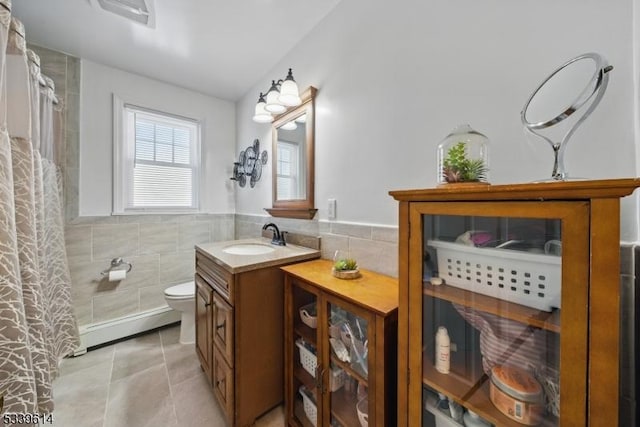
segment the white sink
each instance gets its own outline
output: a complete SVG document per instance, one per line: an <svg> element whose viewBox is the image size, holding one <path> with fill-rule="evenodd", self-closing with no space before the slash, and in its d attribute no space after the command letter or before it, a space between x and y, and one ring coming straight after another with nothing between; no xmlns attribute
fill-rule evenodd
<svg viewBox="0 0 640 427"><path fill-rule="evenodd" d="M260 255L270 253L274 251L273 247L267 245L256 243L243 243L229 246L222 249L222 252L233 255Z"/></svg>

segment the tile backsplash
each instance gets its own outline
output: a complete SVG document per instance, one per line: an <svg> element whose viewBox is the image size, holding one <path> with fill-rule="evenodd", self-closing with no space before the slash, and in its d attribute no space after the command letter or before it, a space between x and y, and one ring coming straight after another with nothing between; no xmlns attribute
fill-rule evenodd
<svg viewBox="0 0 640 427"><path fill-rule="evenodd" d="M213 214L208 215L182 215L178 216L148 215L93 217L80 217L67 223L65 231L68 258L72 281L72 295L79 326L104 321L166 305L163 292L167 286L194 279L194 244L234 239L234 214ZM111 258L121 257L134 266L123 282L109 282L99 273L109 267Z"/></svg>
<svg viewBox="0 0 640 427"><path fill-rule="evenodd" d="M264 223L274 222L281 230L320 237L322 258L332 259L336 250L347 253L358 261L359 267L394 277L398 276L398 227L393 227L310 220L283 219L266 216L237 214L236 219L236 239L259 236Z"/></svg>
<svg viewBox="0 0 640 427"><path fill-rule="evenodd" d="M262 216L223 214L206 215L149 215L82 217L67 222L65 232L67 251L72 280L72 294L79 326L113 319L166 305L163 292L167 286L193 279L194 269L194 244L261 236L264 223L275 222L281 230L295 233L298 239L308 236L320 237L320 246L323 258L331 259L336 250L347 252L356 259L361 267L392 276L397 277L397 228L288 219L283 220ZM99 273L109 267L111 258L122 257L134 266L123 282L109 282Z"/></svg>

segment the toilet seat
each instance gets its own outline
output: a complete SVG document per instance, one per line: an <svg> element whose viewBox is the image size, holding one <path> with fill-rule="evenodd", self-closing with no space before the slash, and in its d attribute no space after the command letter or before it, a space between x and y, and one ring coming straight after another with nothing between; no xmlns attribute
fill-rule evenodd
<svg viewBox="0 0 640 427"><path fill-rule="evenodd" d="M195 297L195 283L192 281L172 286L164 290L164 294L166 298L173 299L187 299Z"/></svg>

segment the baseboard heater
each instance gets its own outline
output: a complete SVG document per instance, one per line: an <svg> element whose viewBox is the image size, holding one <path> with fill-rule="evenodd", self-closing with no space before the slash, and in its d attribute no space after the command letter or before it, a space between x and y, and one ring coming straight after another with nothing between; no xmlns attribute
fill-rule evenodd
<svg viewBox="0 0 640 427"><path fill-rule="evenodd" d="M72 356L79 356L86 353L88 348L120 339L143 332L180 321L181 317L181 313L166 306L102 322L85 325L79 327L79 331L81 343Z"/></svg>

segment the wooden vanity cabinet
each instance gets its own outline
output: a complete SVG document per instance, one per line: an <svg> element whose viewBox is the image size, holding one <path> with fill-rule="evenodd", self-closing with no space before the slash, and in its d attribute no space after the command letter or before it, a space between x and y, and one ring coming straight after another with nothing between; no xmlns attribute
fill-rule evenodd
<svg viewBox="0 0 640 427"><path fill-rule="evenodd" d="M396 279L364 270L360 278L353 280L344 280L334 277L331 272L332 262L325 260L316 260L284 267L285 278L285 417L289 426L327 426L358 427L364 419L370 427L394 426L396 417L397 306L398 286ZM330 339L344 343L350 359L339 355L332 347ZM301 310L305 310L306 322L302 320Z"/></svg>
<svg viewBox="0 0 640 427"><path fill-rule="evenodd" d="M196 272L195 279L197 286L196 311L196 350L202 367L212 385L215 397L225 414L228 425L242 427L252 425L257 418L283 401L284 378L283 365L283 290L284 276L279 267L267 267L233 274L197 248L196 253Z"/></svg>
<svg viewBox="0 0 640 427"><path fill-rule="evenodd" d="M620 281L620 198L631 194L640 184L640 179L558 182L492 186L485 185L465 186L448 185L435 189L396 191L389 193L399 202L399 311L398 426L423 426L429 415L424 408L439 392L497 426L515 427L525 425L514 418L523 415L513 408L509 416L490 401L491 366L509 366L527 370L541 386L543 393L541 426L586 426L625 425L618 422ZM448 373L436 370L436 333L441 326L447 328L451 339L450 368ZM444 285L432 280L435 276L444 280Z"/></svg>

